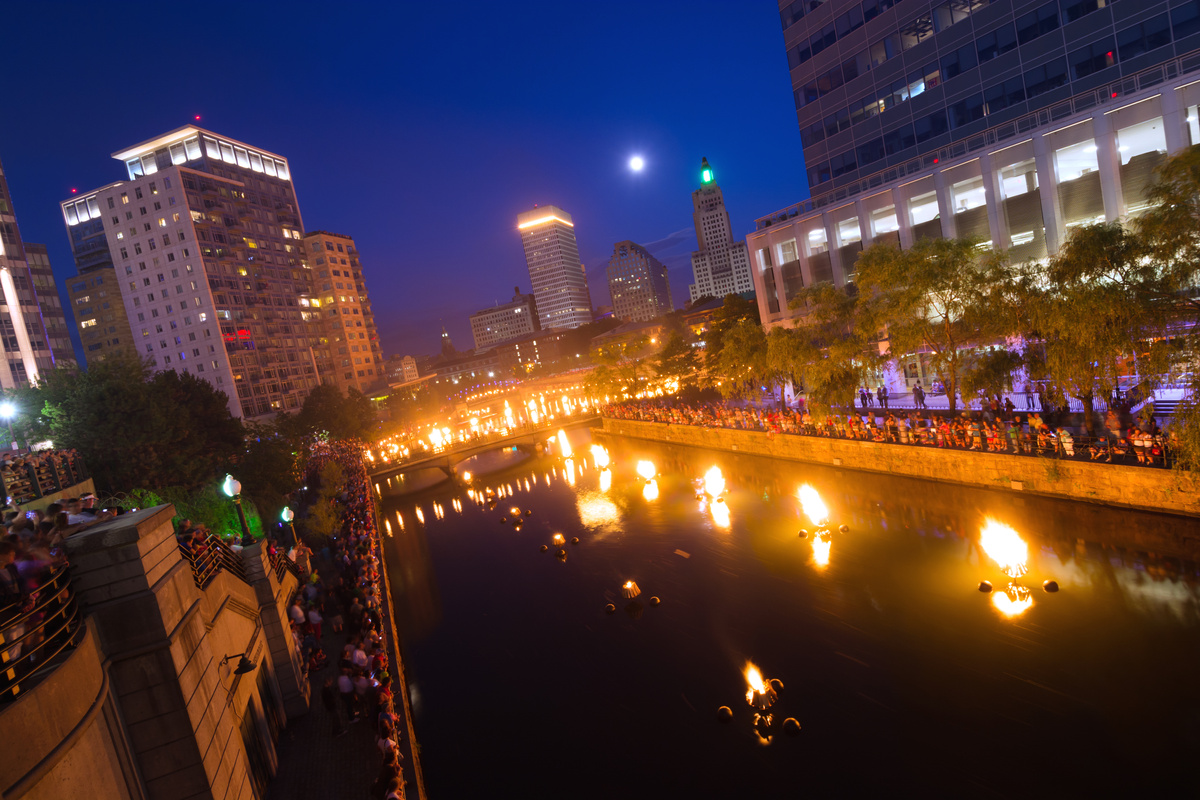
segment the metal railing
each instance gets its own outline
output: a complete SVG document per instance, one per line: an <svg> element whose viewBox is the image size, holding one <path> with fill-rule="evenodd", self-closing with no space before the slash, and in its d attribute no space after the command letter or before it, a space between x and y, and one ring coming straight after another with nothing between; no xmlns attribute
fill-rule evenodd
<svg viewBox="0 0 1200 800"><path fill-rule="evenodd" d="M23 602L18 600L0 608L0 702L11 700L30 688L48 672L80 642L84 628L80 611L70 586L68 568L64 565L54 570L46 581Z"/></svg>
<svg viewBox="0 0 1200 800"><path fill-rule="evenodd" d="M226 571L248 584L249 583L241 557L216 535L210 533L199 548L190 544L186 546L182 542L178 545L183 558L190 564L196 586L203 591L219 572Z"/></svg>
<svg viewBox="0 0 1200 800"><path fill-rule="evenodd" d="M282 581L285 574L291 572L299 581L301 578L299 568L286 554L278 550L268 550L268 560L276 576L277 580Z"/></svg>
<svg viewBox="0 0 1200 800"><path fill-rule="evenodd" d="M43 451L13 458L0 465L0 496L9 497L14 504L26 503L81 483L90 476L81 457L69 455L67 451Z"/></svg>
<svg viewBox="0 0 1200 800"><path fill-rule="evenodd" d="M1200 69L1200 51L1194 51L1092 90L1086 91L1011 121L1006 122L924 154L903 164L876 172L843 187L822 193L756 220L756 231L805 215L911 175L1018 136L1074 115L1108 104L1177 77Z"/></svg>

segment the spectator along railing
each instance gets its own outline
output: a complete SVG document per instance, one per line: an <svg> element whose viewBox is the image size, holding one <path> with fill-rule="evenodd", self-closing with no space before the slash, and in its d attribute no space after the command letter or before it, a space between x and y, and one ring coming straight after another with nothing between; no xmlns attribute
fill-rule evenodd
<svg viewBox="0 0 1200 800"><path fill-rule="evenodd" d="M291 572L298 580L301 579L299 568L285 553L272 546L268 550L268 560L278 580L282 581L284 576L287 572Z"/></svg>
<svg viewBox="0 0 1200 800"><path fill-rule="evenodd" d="M0 462L0 490L11 504L22 504L63 490L80 483L90 477L81 457L72 450L59 451L51 450L22 454L5 454Z"/></svg>
<svg viewBox="0 0 1200 800"><path fill-rule="evenodd" d="M31 687L80 642L84 628L79 608L71 589L67 566L63 564L50 573L38 589L27 596L0 607L0 702L12 700Z"/></svg>
<svg viewBox="0 0 1200 800"><path fill-rule="evenodd" d="M884 409L864 409L860 413L819 417L792 411L781 412L721 407L623 406L610 406L603 413L611 418L716 428L754 430L773 435L815 436L909 446L924 446L1024 456L1035 456L1151 467L1171 467L1173 458L1170 438L1160 431L1148 432L1133 428L1124 434L1118 430L1098 430L1095 435L1076 433L1065 427L1039 424L1037 414L1028 415L1030 425L1021 420L1022 412L1011 415L1012 419L985 420L911 413L894 414Z"/></svg>
<svg viewBox="0 0 1200 800"><path fill-rule="evenodd" d="M204 590L220 571L227 571L244 582L249 583L240 554L236 552L227 544L214 534L210 533L205 539L198 543L192 540L187 543L179 542L179 548L182 556L190 564L196 586Z"/></svg>

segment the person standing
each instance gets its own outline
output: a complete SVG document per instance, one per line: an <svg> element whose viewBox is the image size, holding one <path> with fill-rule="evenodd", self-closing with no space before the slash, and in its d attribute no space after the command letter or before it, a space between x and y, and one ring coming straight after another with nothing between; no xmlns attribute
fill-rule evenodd
<svg viewBox="0 0 1200 800"><path fill-rule="evenodd" d="M889 408L888 403L889 393L886 385L881 385L878 390L881 407L886 410Z"/></svg>
<svg viewBox="0 0 1200 800"><path fill-rule="evenodd" d="M337 691L334 678L330 676L324 682L321 692L322 704L331 718L331 735L336 737L344 732L345 728L341 720L338 705Z"/></svg>
<svg viewBox="0 0 1200 800"><path fill-rule="evenodd" d="M920 382L918 381L913 391L914 398L916 407L919 409L925 409L925 394Z"/></svg>

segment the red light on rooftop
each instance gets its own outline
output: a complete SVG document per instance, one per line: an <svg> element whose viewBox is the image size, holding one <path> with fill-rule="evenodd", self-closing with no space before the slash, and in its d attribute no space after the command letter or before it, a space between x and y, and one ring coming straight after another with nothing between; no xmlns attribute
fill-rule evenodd
<svg viewBox="0 0 1200 800"><path fill-rule="evenodd" d="M198 114L194 116L194 120L196 121L200 121L201 119L201 115Z"/></svg>
<svg viewBox="0 0 1200 800"><path fill-rule="evenodd" d="M72 194L78 193L77 192L77 188L73 188L70 190Z"/></svg>
<svg viewBox="0 0 1200 800"><path fill-rule="evenodd" d="M935 164L939 163L939 158L934 157L933 162Z"/></svg>

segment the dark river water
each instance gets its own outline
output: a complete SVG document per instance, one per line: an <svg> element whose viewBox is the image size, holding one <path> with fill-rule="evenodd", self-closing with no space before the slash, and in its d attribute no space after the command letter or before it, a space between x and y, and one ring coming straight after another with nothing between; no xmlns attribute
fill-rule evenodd
<svg viewBox="0 0 1200 800"><path fill-rule="evenodd" d="M1148 796L1172 789L1197 797L1196 761L1200 746L1200 592L1197 587L1197 525L1190 520L596 435L612 456L607 479L594 465L587 428L568 431L576 455L569 468L558 455L527 458L510 450L471 461L474 489L502 492L494 509L450 483L400 497L386 482L381 486L392 592L402 636L428 795L432 798L856 797L868 792L983 797ZM1010 579L980 545L988 517L1013 528L1027 546L1027 571L1006 594ZM744 672L748 660L780 682L769 744L754 729ZM800 485L810 484L828 507L831 526L850 526L824 543L798 537L799 529L816 530L796 499ZM728 482L724 509L698 500L694 482L716 464ZM656 498L635 471L641 458L656 465ZM533 511L519 531L499 520L514 506ZM628 579L643 590L636 609L621 594ZM565 561L555 557L554 533L567 538ZM785 717L800 722L798 736L781 732ZM732 708L732 722L717 722L720 706ZM1047 579L1062 587L1052 595L1041 588ZM985 579L997 588L991 595L977 590Z"/></svg>

